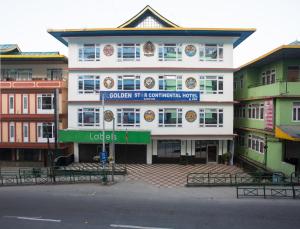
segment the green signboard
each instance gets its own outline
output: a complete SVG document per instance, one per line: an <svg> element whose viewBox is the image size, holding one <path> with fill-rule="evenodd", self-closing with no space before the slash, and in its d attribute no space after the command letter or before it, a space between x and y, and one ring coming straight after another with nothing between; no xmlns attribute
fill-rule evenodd
<svg viewBox="0 0 300 229"><path fill-rule="evenodd" d="M95 143L100 144L103 140L103 136L102 131L96 131L74 130L59 130L59 142L64 143L70 142L85 143ZM119 144L126 144L124 143L133 144L149 144L151 139L151 136L150 131L115 131L114 134L114 143ZM113 138L112 131L105 131L105 135L104 135L106 144L107 143L111 143L113 142Z"/></svg>

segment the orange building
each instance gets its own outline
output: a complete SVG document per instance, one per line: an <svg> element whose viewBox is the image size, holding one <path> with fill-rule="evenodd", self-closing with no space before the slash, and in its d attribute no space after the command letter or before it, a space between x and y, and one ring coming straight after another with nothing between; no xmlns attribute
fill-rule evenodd
<svg viewBox="0 0 300 229"><path fill-rule="evenodd" d="M44 166L49 165L50 159L54 156L49 152L54 152L55 146L55 123L56 117L59 117L58 128L61 129L67 128L67 58L57 52L22 52L17 45L0 45L0 67L1 71L0 86L0 166ZM54 157L67 151L67 147L59 144ZM55 96L56 88L59 93ZM59 101L56 107L55 101Z"/></svg>

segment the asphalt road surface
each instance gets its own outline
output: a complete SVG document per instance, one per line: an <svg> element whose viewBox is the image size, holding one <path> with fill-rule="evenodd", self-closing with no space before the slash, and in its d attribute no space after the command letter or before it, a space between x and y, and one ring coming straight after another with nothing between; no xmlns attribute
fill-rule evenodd
<svg viewBox="0 0 300 229"><path fill-rule="evenodd" d="M295 229L300 229L300 200L235 199L235 188L160 188L137 182L121 182L112 186L103 186L99 184L88 184L44 186L0 187L0 229L15 229L19 228L26 229L47 228L98 229L128 228L143 229L187 229L191 228L204 229L230 229L258 229L262 228L267 229Z"/></svg>

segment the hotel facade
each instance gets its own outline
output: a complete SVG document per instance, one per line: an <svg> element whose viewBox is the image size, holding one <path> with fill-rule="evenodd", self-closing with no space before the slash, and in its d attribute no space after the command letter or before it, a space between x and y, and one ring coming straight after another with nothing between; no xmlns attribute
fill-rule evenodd
<svg viewBox="0 0 300 229"><path fill-rule="evenodd" d="M0 65L1 63L0 87L0 166L45 166L50 165L51 157L55 157L55 155L50 155L50 151L53 152L55 148L55 103L57 105L58 117L57 128L63 129L67 127L67 57L56 52L22 52L18 46L14 44L0 45ZM68 149L63 145L58 145L58 150L65 153ZM54 96L56 89L59 96ZM57 97L57 104L53 99Z"/></svg>
<svg viewBox="0 0 300 229"><path fill-rule="evenodd" d="M116 163L143 163L172 162L177 163L185 159L203 163L212 162L217 162L220 155L233 151L234 146L233 119L233 109L234 105L233 92L233 49L253 33L255 29L222 29L184 28L177 25L163 17L148 5L130 20L116 28L79 29L59 30L48 30L48 32L68 47L69 55L68 69L69 73L68 88L68 129L59 131L59 140L63 143L73 143L75 162L92 162L94 157L102 151L102 141L104 136L107 151L111 153L114 149ZM102 104L102 96L104 100L104 111ZM101 134L105 128L105 135Z"/></svg>

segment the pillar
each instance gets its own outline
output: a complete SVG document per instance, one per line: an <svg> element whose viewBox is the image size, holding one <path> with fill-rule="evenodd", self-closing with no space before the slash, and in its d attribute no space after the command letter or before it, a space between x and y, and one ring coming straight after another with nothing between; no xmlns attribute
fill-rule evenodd
<svg viewBox="0 0 300 229"><path fill-rule="evenodd" d="M152 141L148 144L147 145L147 162L145 163L149 164L152 164L152 158L153 146Z"/></svg>
<svg viewBox="0 0 300 229"><path fill-rule="evenodd" d="M77 163L79 162L79 150L78 143L75 143L74 141L73 146L74 158L74 162Z"/></svg>

